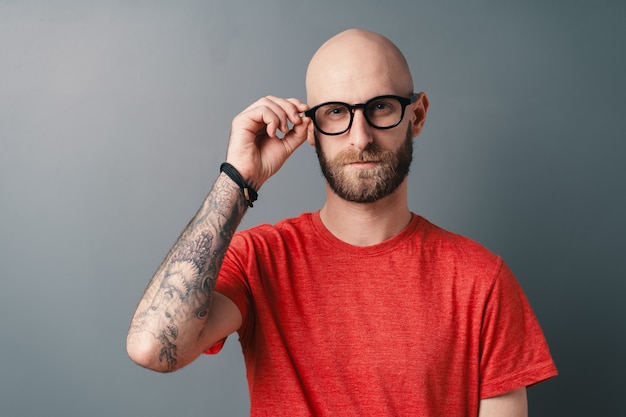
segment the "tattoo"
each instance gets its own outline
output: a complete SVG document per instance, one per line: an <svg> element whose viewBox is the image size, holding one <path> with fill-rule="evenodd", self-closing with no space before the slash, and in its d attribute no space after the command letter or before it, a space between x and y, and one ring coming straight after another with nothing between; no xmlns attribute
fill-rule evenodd
<svg viewBox="0 0 626 417"><path fill-rule="evenodd" d="M173 264L177 262L193 262L201 275L204 272L207 261L206 257L200 255L209 252L212 244L213 238L212 234L207 231L203 231L195 241L189 242L181 242L180 247L175 247L176 252L171 255L171 259L169 263Z"/></svg>
<svg viewBox="0 0 626 417"><path fill-rule="evenodd" d="M168 370L172 370L175 368L177 361L175 358L176 356L176 347L164 333L159 338L163 345L159 358L160 363L165 359L167 362ZM174 334L172 339L176 339L176 334Z"/></svg>
<svg viewBox="0 0 626 417"><path fill-rule="evenodd" d="M128 334L149 332L161 345L159 361L167 366L168 371L175 369L178 361L178 344L198 340L204 329L203 325L209 314L216 279L230 241L246 210L246 206L237 186L229 180L219 177L200 210L187 226L155 274L147 288L134 317Z"/></svg>

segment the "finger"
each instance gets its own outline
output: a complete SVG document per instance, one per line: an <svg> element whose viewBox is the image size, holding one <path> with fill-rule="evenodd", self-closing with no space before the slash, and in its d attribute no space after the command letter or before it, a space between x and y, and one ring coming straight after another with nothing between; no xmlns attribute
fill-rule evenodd
<svg viewBox="0 0 626 417"><path fill-rule="evenodd" d="M265 130L266 134L270 137L277 137L277 129L284 133L284 127L283 127L286 123L286 118L284 114L278 114L276 109L272 109L269 105L260 109L261 113L262 121L265 125Z"/></svg>
<svg viewBox="0 0 626 417"><path fill-rule="evenodd" d="M234 121L245 129L257 135L264 132L271 137L276 137L276 129L281 129L287 122L287 117L279 106L267 100L257 102L243 111Z"/></svg>
<svg viewBox="0 0 626 417"><path fill-rule="evenodd" d="M308 104L304 103L301 101L297 99L288 99L291 103L295 105L297 110L297 114L295 116L297 117L296 122L292 123L295 125L302 123L308 120L310 120L304 113L305 111L309 109L309 108Z"/></svg>
<svg viewBox="0 0 626 417"><path fill-rule="evenodd" d="M308 126L310 122L303 121L303 122L293 126L293 129L287 134L283 137L282 142L289 154L293 153L296 149L306 141L308 137Z"/></svg>
<svg viewBox="0 0 626 417"><path fill-rule="evenodd" d="M298 99L294 98L291 98L286 100L296 107L298 114L301 119L300 113L301 113L309 109L309 106L305 103Z"/></svg>
<svg viewBox="0 0 626 417"><path fill-rule="evenodd" d="M296 125L302 123L302 116L301 112L309 108L306 104L295 98L285 99L273 96L267 96L258 100L243 111L241 115L246 115L256 122L263 125L255 129L257 133L264 130L271 137L276 137L276 131L278 130L285 134L287 134L291 128L289 124Z"/></svg>
<svg viewBox="0 0 626 417"><path fill-rule="evenodd" d="M296 98L290 98L286 99L278 97L272 96L266 97L274 104L278 105L285 114L286 118L290 122L294 125L300 124L302 121L302 112L308 109L308 105L300 100Z"/></svg>
<svg viewBox="0 0 626 417"><path fill-rule="evenodd" d="M258 101L258 107L254 110L259 112L266 129L265 129L269 137L276 137L276 131L278 130L285 134L290 130L289 125L290 117L288 113L293 113L297 111L293 109L294 105L288 102L287 100L271 96L267 96Z"/></svg>

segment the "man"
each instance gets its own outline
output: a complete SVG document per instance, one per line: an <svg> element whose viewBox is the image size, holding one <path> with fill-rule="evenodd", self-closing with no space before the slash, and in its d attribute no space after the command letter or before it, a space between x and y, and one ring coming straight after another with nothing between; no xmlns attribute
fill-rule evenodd
<svg viewBox="0 0 626 417"><path fill-rule="evenodd" d="M424 93L415 94L409 67L397 46L378 34L354 29L337 34L320 48L309 63L306 79L308 105L296 99L264 97L234 118L225 165L202 206L154 275L133 317L127 343L128 354L140 365L163 373L181 368L205 352L217 352L226 337L237 330L244 354L251 397L251 414L274 416L527 416L526 387L557 374L539 325L518 283L501 259L474 242L438 228L409 210L407 201L408 173L412 155L412 139L422 131L429 102ZM322 209L272 226L264 225L232 235L264 182L278 171L287 158L306 140L315 147L326 180L326 201Z"/></svg>

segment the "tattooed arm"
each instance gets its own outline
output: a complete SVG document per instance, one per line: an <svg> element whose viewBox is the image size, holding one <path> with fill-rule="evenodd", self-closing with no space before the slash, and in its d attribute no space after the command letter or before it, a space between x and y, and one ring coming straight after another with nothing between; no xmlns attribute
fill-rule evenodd
<svg viewBox="0 0 626 417"><path fill-rule="evenodd" d="M231 238L245 211L245 204L238 186L222 173L198 212L183 232L152 279L140 301L130 326L127 342L127 349L132 359L144 367L159 371L173 371L195 359L202 351L237 329L241 321L241 315L233 303L225 297L212 306L213 291L219 267ZM206 331L210 313L213 320L213 331Z"/></svg>
<svg viewBox="0 0 626 417"><path fill-rule="evenodd" d="M220 268L230 241L246 210L246 204L240 189L232 180L222 173L217 179L199 211L184 230L149 283L132 319L127 339L127 350L130 357L141 366L160 372L170 372L185 366L214 344L238 329L241 325L242 317L236 305L226 297L213 291ZM308 107L298 100L267 97L256 102L233 120L227 160L238 169L244 178L258 189L266 180L278 170L295 149L305 141L310 133L310 123L297 115ZM276 138L276 129L285 133L282 140Z"/></svg>

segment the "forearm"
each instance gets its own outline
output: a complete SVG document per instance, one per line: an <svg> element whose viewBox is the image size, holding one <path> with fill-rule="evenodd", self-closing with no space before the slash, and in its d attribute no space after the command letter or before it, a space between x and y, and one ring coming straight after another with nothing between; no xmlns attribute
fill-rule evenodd
<svg viewBox="0 0 626 417"><path fill-rule="evenodd" d="M202 352L204 340L210 340L206 326L210 311L216 279L230 241L245 212L246 206L238 186L225 175L221 174L198 212L187 226L158 269L145 291L132 319L127 341L127 349L132 359L143 366L159 371L170 371L180 368L194 359Z"/></svg>

